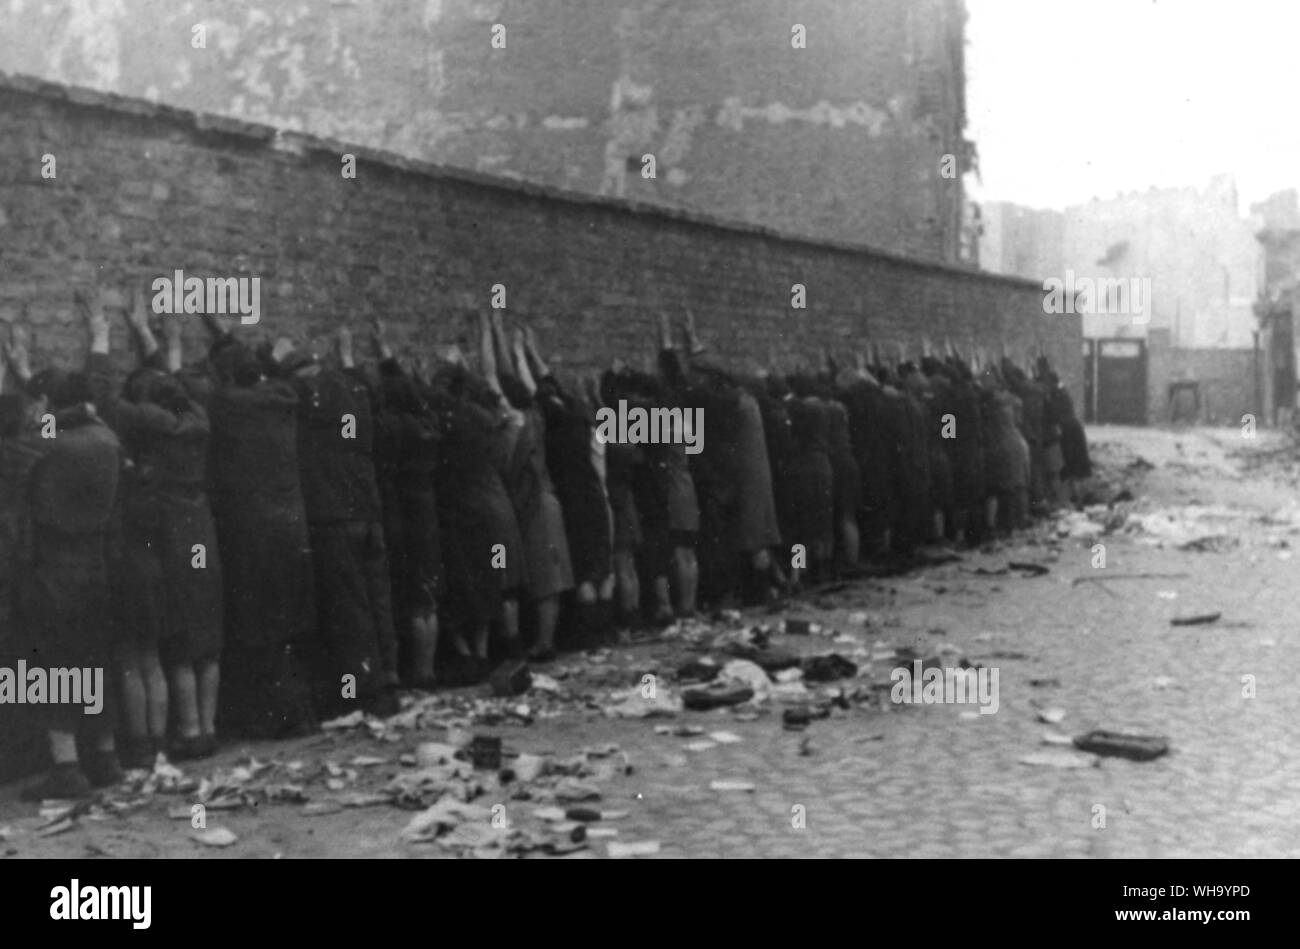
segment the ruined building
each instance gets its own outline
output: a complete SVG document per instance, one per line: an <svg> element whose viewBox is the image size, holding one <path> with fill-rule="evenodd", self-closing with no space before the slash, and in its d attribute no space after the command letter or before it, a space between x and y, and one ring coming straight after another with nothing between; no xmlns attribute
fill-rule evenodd
<svg viewBox="0 0 1300 949"><path fill-rule="evenodd" d="M798 236L849 242L938 262L962 261L964 197L961 174L972 160L965 130L963 0L741 0L683 3L667 0L183 0L48 4L1 0L0 70L357 144L428 162L595 195L676 208ZM646 155L654 155L655 178L643 177Z"/></svg>

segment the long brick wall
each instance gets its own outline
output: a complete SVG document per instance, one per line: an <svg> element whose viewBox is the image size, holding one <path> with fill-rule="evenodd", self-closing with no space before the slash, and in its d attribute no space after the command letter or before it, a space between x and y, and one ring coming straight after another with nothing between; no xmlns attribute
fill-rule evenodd
<svg viewBox="0 0 1300 949"><path fill-rule="evenodd" d="M35 329L36 361L79 362L86 343L71 306L73 287L93 283L112 288L183 270L190 276L256 276L261 278L261 323L239 331L324 338L343 319L387 318L403 348L449 342L466 335L475 311L488 307L493 285L506 285L508 317L533 321L548 353L558 351L567 367L587 370L650 351L653 314L690 307L718 355L742 367L752 357L814 355L822 346L951 338L963 345L1039 347L1048 352L1077 399L1082 399L1079 318L1044 315L1041 286L1020 280L945 268L846 245L822 244L657 208L561 192L435 167L322 140L277 134L273 129L30 80L9 77L0 87L0 322L25 318ZM791 285L807 287L807 310L791 309ZM355 180L340 175L345 152L357 155ZM55 156L56 178L41 177L43 155ZM195 354L203 336L196 325L186 339ZM123 350L125 329L117 324L114 350Z"/></svg>

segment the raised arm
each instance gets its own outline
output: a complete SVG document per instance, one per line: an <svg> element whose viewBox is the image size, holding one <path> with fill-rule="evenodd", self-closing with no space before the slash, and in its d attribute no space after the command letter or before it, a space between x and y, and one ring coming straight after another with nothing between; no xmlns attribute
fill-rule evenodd
<svg viewBox="0 0 1300 949"><path fill-rule="evenodd" d="M154 361L159 350L159 346L148 321L149 309L144 296L133 286L129 295L129 306L126 314L128 323L140 347L143 363ZM170 315L167 320L174 322L180 318L175 315Z"/></svg>
<svg viewBox="0 0 1300 949"><path fill-rule="evenodd" d="M9 340L6 344L4 354L6 362L20 383L24 385L29 382L33 374L30 365L29 347L30 343L30 335L25 326L16 324L11 327Z"/></svg>
<svg viewBox="0 0 1300 949"><path fill-rule="evenodd" d="M540 352L532 326L526 326L523 331L526 354L535 379L543 379L551 375L551 371Z"/></svg>
<svg viewBox="0 0 1300 949"><path fill-rule="evenodd" d="M74 302L77 311L87 326L91 340L90 353L107 356L110 352L109 324L103 315L102 306L97 298L92 301L88 294L79 290L74 293Z"/></svg>
<svg viewBox="0 0 1300 949"><path fill-rule="evenodd" d="M370 331L372 344L376 357L382 362L394 359L393 351L386 337L386 330L382 320L374 319L371 323Z"/></svg>
<svg viewBox="0 0 1300 949"><path fill-rule="evenodd" d="M513 338L513 346L515 361L519 379L529 394L535 396L537 391L537 386L529 366L524 335L521 330L516 329Z"/></svg>
<svg viewBox="0 0 1300 949"><path fill-rule="evenodd" d="M487 314L480 312L478 316L480 335L480 357L482 361L482 373L485 381L491 390L499 396L504 397L500 384L490 322Z"/></svg>
<svg viewBox="0 0 1300 949"><path fill-rule="evenodd" d="M174 373L179 372L183 367L183 323L174 317L163 320L162 328L165 345L165 360L167 371Z"/></svg>
<svg viewBox="0 0 1300 949"><path fill-rule="evenodd" d="M352 333L348 325L342 324L336 332L336 344L337 354L341 365L344 370L353 370L355 366L355 358Z"/></svg>
<svg viewBox="0 0 1300 949"><path fill-rule="evenodd" d="M508 347L500 310L491 310L490 316L491 333L498 375L499 376L517 375L517 370L512 366L511 351Z"/></svg>

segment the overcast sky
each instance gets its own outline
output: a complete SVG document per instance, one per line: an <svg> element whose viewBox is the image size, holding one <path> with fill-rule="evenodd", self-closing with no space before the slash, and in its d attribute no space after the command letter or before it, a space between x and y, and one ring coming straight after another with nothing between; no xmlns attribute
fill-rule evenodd
<svg viewBox="0 0 1300 949"><path fill-rule="evenodd" d="M1282 0L967 0L968 135L978 146L983 183L970 176L971 195L978 200L1006 200L1030 206L1058 208L1134 189L1206 184L1215 173L1235 173L1242 210L1276 190L1300 185L1300 1Z"/></svg>

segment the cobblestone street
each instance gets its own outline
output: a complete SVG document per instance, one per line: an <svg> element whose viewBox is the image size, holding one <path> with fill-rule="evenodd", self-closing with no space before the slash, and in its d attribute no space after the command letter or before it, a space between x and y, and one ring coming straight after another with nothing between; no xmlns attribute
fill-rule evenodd
<svg viewBox="0 0 1300 949"><path fill-rule="evenodd" d="M791 606L789 613L855 638L854 644L821 636L773 636L773 644L806 653L909 647L924 655L949 645L970 661L1000 671L997 713L978 715L972 705L893 705L857 701L798 732L782 728L780 704L771 701L739 719L733 709L678 713L674 718L612 719L593 706L524 724L474 730L502 736L506 752L567 755L610 742L628 754L633 771L602 780L599 807L629 812L574 857L605 856L608 842L658 841L662 857L1163 857L1300 856L1300 764L1292 752L1300 739L1300 639L1294 632L1294 549L1300 538L1294 479L1276 434L1245 441L1236 429L1170 431L1102 428L1090 430L1095 455L1112 474L1127 469L1135 501L1119 506L1149 528L1061 538L1046 524L1008 543L897 578L862 581ZM67 832L41 838L35 806L20 804L15 784L0 793L0 851L9 856L445 856L437 843L406 843L398 837L412 813L378 805L306 817L300 803L273 803L208 815L240 838L226 849L207 849L194 841L189 821L167 819L167 811L190 799L159 795L122 815L80 820ZM401 771L397 755L444 736L437 730L380 743L355 730L273 745L227 747L199 772L230 766L250 752L258 759L383 757L371 770L377 782ZM1094 728L1166 736L1171 753L1147 763L1088 755L1043 743L1045 734L1079 735ZM628 686L650 672L667 681L691 652L679 640L614 649L608 661ZM511 824L537 826L536 805L490 785L476 804L503 804ZM689 724L739 737L702 747L702 739L655 732L664 725ZM857 683L887 681L893 662L862 661ZM568 654L542 672L580 676L589 659ZM1022 757L1065 754L1081 768L1022 763ZM1012 560L1049 567L1042 577L997 570ZM1218 622L1174 627L1171 618L1217 612ZM754 790L713 791L713 781L750 782ZM774 624L781 616L745 614L745 622ZM1065 711L1058 725L1039 720L1048 708ZM1093 567L1095 543L1105 544L1105 568ZM1175 532L1188 522L1201 532L1189 541ZM324 786L309 785L312 802L329 798Z"/></svg>

